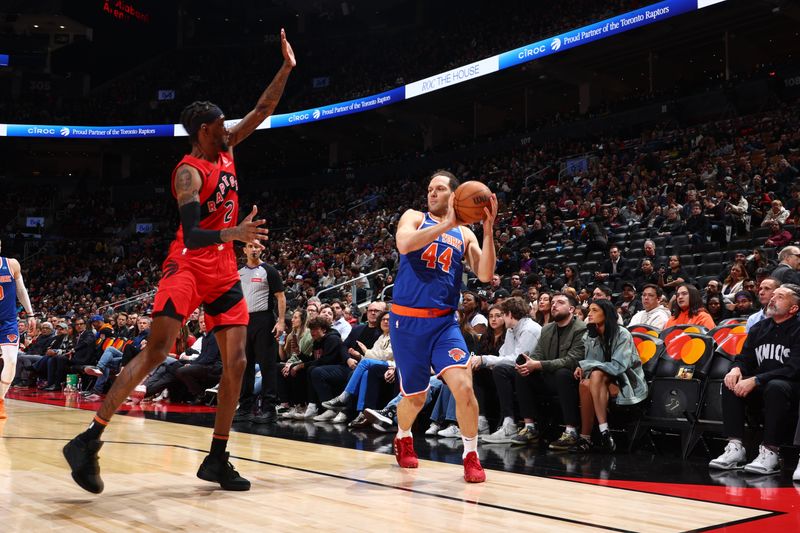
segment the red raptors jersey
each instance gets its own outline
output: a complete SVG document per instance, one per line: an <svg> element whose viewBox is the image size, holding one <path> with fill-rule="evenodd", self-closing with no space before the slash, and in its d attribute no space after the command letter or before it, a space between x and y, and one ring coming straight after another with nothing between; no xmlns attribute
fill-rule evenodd
<svg viewBox="0 0 800 533"><path fill-rule="evenodd" d="M177 197L174 182L176 169L184 164L192 166L200 173L203 183L199 193L201 217L199 227L208 230L220 230L236 226L238 221L238 184L233 160L228 153L220 153L217 162L211 162L186 154L172 173L172 190L173 196ZM173 244L184 249L183 234L183 228L179 227ZM220 249L233 248L233 242L221 244Z"/></svg>

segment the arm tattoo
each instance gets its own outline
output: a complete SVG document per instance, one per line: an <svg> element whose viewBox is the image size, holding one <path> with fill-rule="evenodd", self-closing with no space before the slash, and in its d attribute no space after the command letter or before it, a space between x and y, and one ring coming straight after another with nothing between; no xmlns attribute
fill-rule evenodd
<svg viewBox="0 0 800 533"><path fill-rule="evenodd" d="M199 201L199 192L193 185L193 177L191 171L185 167L181 167L178 171L175 178L175 188L179 207L193 201Z"/></svg>

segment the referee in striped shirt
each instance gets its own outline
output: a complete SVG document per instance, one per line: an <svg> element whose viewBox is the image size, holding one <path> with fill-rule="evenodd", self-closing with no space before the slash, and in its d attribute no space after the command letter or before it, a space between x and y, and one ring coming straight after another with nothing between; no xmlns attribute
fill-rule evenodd
<svg viewBox="0 0 800 533"><path fill-rule="evenodd" d="M271 423L276 421L278 340L285 328L286 300L283 283L277 269L261 261L261 254L264 249L263 245L248 243L244 246L247 262L239 271L242 286L249 313L249 324L247 328L246 351L247 364L243 379L239 406L233 421L240 422ZM258 408L256 395L254 393L256 362L261 369L262 383L260 394L261 402L259 415L254 413Z"/></svg>

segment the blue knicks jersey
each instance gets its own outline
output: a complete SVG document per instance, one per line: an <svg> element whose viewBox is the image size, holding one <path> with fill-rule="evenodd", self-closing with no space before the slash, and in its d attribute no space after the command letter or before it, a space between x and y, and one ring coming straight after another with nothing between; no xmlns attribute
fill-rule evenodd
<svg viewBox="0 0 800 533"><path fill-rule="evenodd" d="M3 330L12 325L16 330L17 326L17 307L16 284L12 274L8 265L8 259L4 257L0 257L0 330Z"/></svg>
<svg viewBox="0 0 800 533"><path fill-rule="evenodd" d="M465 248L465 240L460 227L456 227L441 235L431 243L418 250L400 256L399 268L392 294L393 303L414 308L457 309L459 302L463 268L462 264ZM418 229L434 226L438 223L425 212L423 221Z"/></svg>

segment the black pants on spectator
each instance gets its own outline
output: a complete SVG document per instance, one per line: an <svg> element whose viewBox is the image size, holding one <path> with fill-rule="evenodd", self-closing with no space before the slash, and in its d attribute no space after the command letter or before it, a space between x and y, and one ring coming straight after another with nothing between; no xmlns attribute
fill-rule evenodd
<svg viewBox="0 0 800 533"><path fill-rule="evenodd" d="M184 384L190 395L196 398L204 394L205 389L218 383L222 374L222 368L221 364L210 365L196 364L189 363L177 369L175 373L176 379Z"/></svg>
<svg viewBox="0 0 800 533"><path fill-rule="evenodd" d="M513 364L504 364L500 363L492 368L492 372L500 406L500 416L501 420L507 417L514 418L514 395L515 377L517 373Z"/></svg>
<svg viewBox="0 0 800 533"><path fill-rule="evenodd" d="M266 411L277 406L277 389L278 349L277 342L272 331L275 326L275 317L272 311L251 312L247 328L246 349L247 364L243 378L239 410L244 411L251 411L256 401L254 393L255 377L255 365L258 364L261 370L262 384L260 393L262 410Z"/></svg>
<svg viewBox="0 0 800 533"><path fill-rule="evenodd" d="M47 358L47 375L48 385L59 385L66 382L66 377L68 373L82 373L82 370L85 365L74 363L66 356L62 355L52 356Z"/></svg>
<svg viewBox="0 0 800 533"><path fill-rule="evenodd" d="M579 427L578 386L578 381L574 379L572 371L563 368L551 373L547 372L537 371L526 376L516 375L516 382L520 413L523 418L529 418L537 421L543 418L547 418L547 414L542 411L542 400L548 396L557 395L561 409L564 423L568 426Z"/></svg>
<svg viewBox="0 0 800 533"><path fill-rule="evenodd" d="M350 368L344 364L338 364L336 365L327 365L315 367L311 369L308 382L308 401L317 404L331 399L338 395L344 390L351 372Z"/></svg>
<svg viewBox="0 0 800 533"><path fill-rule="evenodd" d="M182 366L181 362L172 357L168 357L165 362L158 366L155 370L145 382L146 391L145 394L146 397L154 396L160 393L171 385L177 382L176 373L178 369Z"/></svg>
<svg viewBox="0 0 800 533"><path fill-rule="evenodd" d="M723 384L722 389L723 424L726 437L740 439L744 438L745 412L747 407L763 408L764 414L764 435L763 444L768 445L779 445L783 443L784 437L787 432L787 423L797 411L800 398L800 382L795 382L779 379L773 379L765 385L757 387L745 398L738 397Z"/></svg>
<svg viewBox="0 0 800 533"><path fill-rule="evenodd" d="M59 386L66 381L66 370L69 363L69 359L66 356L61 355L57 356L53 356L47 357L47 382L48 386L53 385Z"/></svg>
<svg viewBox="0 0 800 533"><path fill-rule="evenodd" d="M299 405L307 402L308 376L305 369L298 370L295 376L290 376L284 377L281 373L281 368L276 369L278 396L281 402L287 402L292 405Z"/></svg>
<svg viewBox="0 0 800 533"><path fill-rule="evenodd" d="M495 384L491 368L482 367L473 373L473 388L478 402L480 415L489 417L493 408L496 408L496 402L490 401L497 397Z"/></svg>
<svg viewBox="0 0 800 533"><path fill-rule="evenodd" d="M36 386L37 377L36 372L36 363L44 357L40 355L22 354L18 354L15 379L14 380L15 383L19 383L24 382L30 385Z"/></svg>
<svg viewBox="0 0 800 533"><path fill-rule="evenodd" d="M381 401L381 396L384 391L392 391L391 397L394 397L399 391L399 379L396 374L395 382L390 384L386 382L384 376L388 368L383 366L373 366L368 369L368 381L366 393L364 407L378 409L382 407L386 403Z"/></svg>

